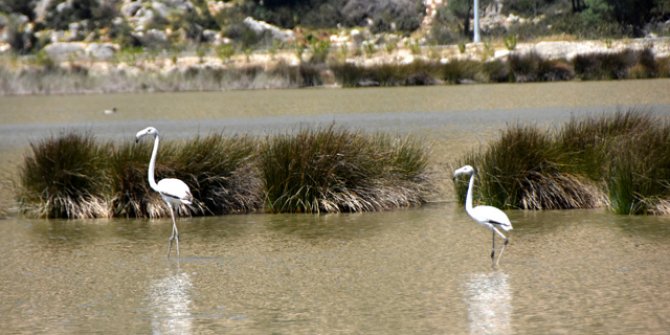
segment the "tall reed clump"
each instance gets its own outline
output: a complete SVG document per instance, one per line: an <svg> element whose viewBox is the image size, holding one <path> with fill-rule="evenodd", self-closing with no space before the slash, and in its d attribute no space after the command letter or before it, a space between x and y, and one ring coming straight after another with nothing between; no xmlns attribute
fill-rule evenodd
<svg viewBox="0 0 670 335"><path fill-rule="evenodd" d="M421 204L424 200L424 193L429 185L426 171L427 161L427 154L418 141L411 138L397 139L387 135L367 135L330 126L326 128L314 130L301 130L294 134L279 135L268 139L267 143L260 153L260 164L266 187L267 205L272 212L344 212L375 211Z"/></svg>
<svg viewBox="0 0 670 335"><path fill-rule="evenodd" d="M154 179L179 178L188 185L194 197L192 205L179 207L179 213L187 215L216 215L254 212L265 208L277 212L335 212L372 211L422 204L429 187L427 172L427 152L419 141L412 138L397 138L383 134L369 135L331 127L322 129L300 131L295 134L273 136L264 141L245 136L225 137L220 134L198 137L185 141L162 141L157 157ZM169 215L169 211L158 194L149 187L147 171L153 144L149 140L142 144L126 143L96 143L91 135L69 133L31 145L33 154L27 156L21 169L21 187L20 204L25 211L31 210L44 217L80 218L99 217L163 217Z"/></svg>
<svg viewBox="0 0 670 335"><path fill-rule="evenodd" d="M108 217L110 213L107 198L109 186L106 170L108 161L107 145L97 145L91 134L84 134L72 132L56 137L52 137L36 143L31 143L31 154L27 156L19 171L20 178L19 203L24 212L28 212L40 217L53 218L87 218Z"/></svg>
<svg viewBox="0 0 670 335"><path fill-rule="evenodd" d="M191 186L199 213L206 215L216 215L253 212L262 208L263 202L263 187L256 158L258 144L252 139L246 136L225 137L220 134L213 134L205 137L197 137L182 144L178 149L173 165L175 175Z"/></svg>
<svg viewBox="0 0 670 335"><path fill-rule="evenodd" d="M254 159L256 144L248 137L223 137L220 133L203 137L197 137L183 143L168 142L161 143L155 171L155 177L157 181L164 178L177 178L183 180L189 187L195 198L191 207L181 206L180 211L193 215L217 215L235 213L245 213L257 210L262 207L262 185ZM147 179L147 168L152 148L150 144L138 145L126 143L116 148L112 156L110 174L112 182L114 216L131 217L161 217L169 215L168 209L156 192L150 189Z"/></svg>
<svg viewBox="0 0 670 335"><path fill-rule="evenodd" d="M151 148L145 145L136 145L132 143L125 143L113 148L110 158L109 170L112 199L111 200L111 207L113 212L113 216L122 217L157 217L164 213L168 212L164 209L148 205L160 200L160 197L151 190L147 181L147 164L150 158Z"/></svg>
<svg viewBox="0 0 670 335"><path fill-rule="evenodd" d="M147 170L152 148L150 143L139 144L125 143L115 145L111 143L97 143L91 135L71 132L52 137L31 145L32 152L25 159L20 169L20 186L19 203L24 212L29 212L41 217L60 218L131 217L169 217L169 211L158 194L150 188L147 179ZM263 187L257 165L257 142L244 136L226 138L219 134L196 138L182 143L166 141L160 146L155 174L156 181L165 178L179 178L188 184L195 198L194 204L190 207L182 206L180 212L191 215L214 215L234 213L245 213L258 210L263 206Z"/></svg>
<svg viewBox="0 0 670 335"><path fill-rule="evenodd" d="M571 120L553 132L546 132L534 127L513 127L505 131L499 140L482 149L470 153L459 162L473 164L480 168L477 196L487 203L508 208L540 209L587 208L608 206L618 214L650 214L669 213L670 195L670 150L667 144L670 139L670 125L668 121L647 113L632 110L605 116ZM456 184L459 198L464 199L465 185Z"/></svg>
<svg viewBox="0 0 670 335"><path fill-rule="evenodd" d="M651 120L654 124L647 128L639 128L634 132L616 139L611 145L610 149L612 160L608 166L607 177L608 188L613 210L617 213L624 214L670 214L668 206L670 202L670 144L670 123L655 123L656 120Z"/></svg>
<svg viewBox="0 0 670 335"><path fill-rule="evenodd" d="M662 207L670 193L668 186L670 179L670 152L667 148L670 126L667 122L644 112L620 112L608 117L590 118L579 120L573 119L562 128L557 139L563 151L572 153L570 164L566 164L565 168L579 171L590 179L600 181L604 186L604 192L608 193L610 205L613 211L622 214L650 214L663 212L656 207Z"/></svg>
<svg viewBox="0 0 670 335"><path fill-rule="evenodd" d="M593 194L594 185L586 179L562 169L566 156L560 152L549 134L535 127L525 126L513 126L503 132L499 140L491 144L482 151L469 153L460 163L472 164L478 167L479 186L476 197L483 199L488 204L505 208L540 209L559 209L592 207L601 201L598 193ZM457 190L461 199L465 198L466 185L459 184Z"/></svg>

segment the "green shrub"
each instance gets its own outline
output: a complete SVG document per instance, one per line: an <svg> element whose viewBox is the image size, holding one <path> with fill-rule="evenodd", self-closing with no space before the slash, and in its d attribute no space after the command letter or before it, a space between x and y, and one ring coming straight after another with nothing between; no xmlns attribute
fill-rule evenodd
<svg viewBox="0 0 670 335"><path fill-rule="evenodd" d="M513 34L509 34L504 37L504 43L506 48L510 51L512 51L516 49L517 43L517 39L518 39L517 35Z"/></svg>
<svg viewBox="0 0 670 335"><path fill-rule="evenodd" d="M330 52L330 41L327 39L318 39L314 38L310 43L310 47L312 54L310 60L311 63L325 63L327 59Z"/></svg>

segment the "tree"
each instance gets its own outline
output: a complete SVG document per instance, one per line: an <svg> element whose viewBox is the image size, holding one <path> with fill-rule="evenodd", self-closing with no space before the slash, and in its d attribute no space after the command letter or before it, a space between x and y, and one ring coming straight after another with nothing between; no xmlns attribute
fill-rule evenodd
<svg viewBox="0 0 670 335"><path fill-rule="evenodd" d="M614 18L623 28L632 28L633 35L638 36L643 35L643 29L646 23L650 21L652 17L652 11L655 7L657 0L607 0L611 7Z"/></svg>
<svg viewBox="0 0 670 335"><path fill-rule="evenodd" d="M655 16L660 18L668 13L663 11L663 7L667 6L668 0L585 0L585 6L581 14L583 19L587 25L606 26L616 24L621 32L627 33L631 33L635 36L640 36L644 34L644 28Z"/></svg>
<svg viewBox="0 0 670 335"><path fill-rule="evenodd" d="M461 31L464 37L470 35L470 20L473 7L473 0L450 0L448 3L447 8L451 15L452 15L458 20L462 20Z"/></svg>

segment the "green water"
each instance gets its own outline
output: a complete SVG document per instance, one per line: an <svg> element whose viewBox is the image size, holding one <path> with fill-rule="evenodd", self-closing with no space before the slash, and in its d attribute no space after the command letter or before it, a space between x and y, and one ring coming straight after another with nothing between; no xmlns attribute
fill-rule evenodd
<svg viewBox="0 0 670 335"><path fill-rule="evenodd" d="M472 222L452 198L450 174L445 165L464 152L495 137L507 124L521 122L551 127L572 117L636 107L664 115L670 111L669 80L642 81L343 90L248 91L209 93L30 97L0 97L0 149L4 194L1 201L10 214L0 224L0 329L6 333L299 334L665 334L670 328L670 218L618 216L602 210L577 211L507 212L515 227L499 268L492 270L490 258L491 234ZM17 165L31 142L56 134L65 129L89 130L102 140L131 141L137 130L151 124L161 129L164 138L179 139L215 131L263 135L332 123L361 129L422 136L432 148L437 190L435 202L421 208L380 213L324 215L245 215L179 219L182 261L166 258L170 220L34 220L15 214L11 191ZM102 110L117 106L117 114L103 115Z"/></svg>

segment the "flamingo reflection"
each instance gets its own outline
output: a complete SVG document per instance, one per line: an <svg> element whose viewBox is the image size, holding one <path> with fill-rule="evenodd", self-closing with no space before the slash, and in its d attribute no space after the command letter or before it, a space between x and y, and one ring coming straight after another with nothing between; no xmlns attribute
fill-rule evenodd
<svg viewBox="0 0 670 335"><path fill-rule="evenodd" d="M490 273L478 273L472 274L466 283L465 292L465 298L468 309L468 315L470 334L512 334L511 319L512 310L511 295L507 274L500 272L492 272Z"/></svg>
<svg viewBox="0 0 670 335"><path fill-rule="evenodd" d="M150 297L152 306L152 334L192 334L191 298L192 284L190 277L186 273L180 272L153 282L150 291Z"/></svg>

